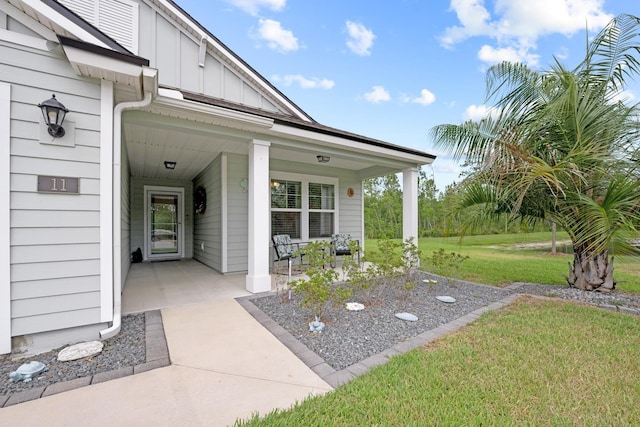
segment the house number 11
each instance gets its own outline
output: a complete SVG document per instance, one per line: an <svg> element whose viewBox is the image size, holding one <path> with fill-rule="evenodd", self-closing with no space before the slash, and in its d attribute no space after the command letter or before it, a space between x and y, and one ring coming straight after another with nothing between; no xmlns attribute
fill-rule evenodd
<svg viewBox="0 0 640 427"><path fill-rule="evenodd" d="M47 176L38 176L38 192L75 194L79 194L79 178L71 177Z"/></svg>
<svg viewBox="0 0 640 427"><path fill-rule="evenodd" d="M66 192L66 179L64 178L51 178L52 183L51 190L51 191L55 192L57 191ZM59 190L58 191L57 184L58 179L60 180L61 186Z"/></svg>

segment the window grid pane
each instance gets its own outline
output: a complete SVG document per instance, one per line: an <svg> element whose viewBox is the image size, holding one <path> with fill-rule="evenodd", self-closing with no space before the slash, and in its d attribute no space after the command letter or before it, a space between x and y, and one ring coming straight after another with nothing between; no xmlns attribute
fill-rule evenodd
<svg viewBox="0 0 640 427"><path fill-rule="evenodd" d="M309 212L309 238L321 238L330 237L334 232L334 212Z"/></svg>
<svg viewBox="0 0 640 427"><path fill-rule="evenodd" d="M273 179L271 181L271 208L290 209L301 209L302 205L302 183L297 181L284 181Z"/></svg>
<svg viewBox="0 0 640 427"><path fill-rule="evenodd" d="M271 229L273 235L284 234L288 234L293 239L301 239L301 212L288 212L278 211L276 212L272 212L271 217Z"/></svg>
<svg viewBox="0 0 640 427"><path fill-rule="evenodd" d="M330 184L309 183L309 209L317 209L334 210L334 186Z"/></svg>

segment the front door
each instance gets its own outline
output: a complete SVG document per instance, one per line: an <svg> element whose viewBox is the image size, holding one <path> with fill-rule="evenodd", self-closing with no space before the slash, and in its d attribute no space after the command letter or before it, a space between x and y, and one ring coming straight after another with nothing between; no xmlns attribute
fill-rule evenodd
<svg viewBox="0 0 640 427"><path fill-rule="evenodd" d="M145 187L146 199L146 216L145 227L147 255L147 259L166 259L183 258L183 238L182 234L183 212L183 190L169 187Z"/></svg>

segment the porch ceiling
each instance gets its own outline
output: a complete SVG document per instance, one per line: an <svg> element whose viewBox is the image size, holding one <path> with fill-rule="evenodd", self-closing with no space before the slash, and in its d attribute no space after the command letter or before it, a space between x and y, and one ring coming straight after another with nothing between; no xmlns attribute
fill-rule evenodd
<svg viewBox="0 0 640 427"><path fill-rule="evenodd" d="M128 155L131 176L155 179L192 180L213 160L222 152L247 155L250 141L254 138L270 140L272 144L270 148L270 158L271 162L279 160L301 164L318 165L317 154L330 156L330 161L325 164L327 176L331 176L339 169L346 169L359 172L363 177L377 176L401 170L399 165L386 159L361 152L341 150L307 142L303 144L294 140L287 140L269 135L259 135L237 128L221 126L196 121L139 111L125 112L123 119L123 139ZM177 162L174 170L165 168L164 161Z"/></svg>

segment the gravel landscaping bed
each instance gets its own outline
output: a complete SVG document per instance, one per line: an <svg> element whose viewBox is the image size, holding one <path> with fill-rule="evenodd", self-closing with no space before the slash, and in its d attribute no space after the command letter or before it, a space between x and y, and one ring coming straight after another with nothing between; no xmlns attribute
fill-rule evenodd
<svg viewBox="0 0 640 427"><path fill-rule="evenodd" d="M574 300L603 307L608 309L640 314L640 297L616 291L607 294L581 291L563 286L556 286L516 283L506 288L491 287L458 280L450 280L424 272L419 272L417 278L418 286L409 292L401 291L398 286L381 286L371 297L355 296L348 301L365 303L365 309L361 311L347 311L344 306L326 308L321 320L327 324L323 333L310 333L308 323L314 320L311 313L300 306L300 297L294 294L289 301L287 292L251 299L254 305L318 355L337 371L383 351L401 342L456 319L514 293L523 293ZM30 357L14 354L0 356L0 397L58 383L143 364L146 360L145 313L123 316L121 332L114 337L104 341L103 352L95 356L68 362L57 362L59 349ZM21 365L33 360L41 361L50 369L30 382L9 383L9 374ZM394 314L403 312L417 315L418 320L414 322L397 319ZM451 296L457 300L453 303L447 303L437 300L435 296ZM421 282L426 279L437 280L437 284L431 285Z"/></svg>
<svg viewBox="0 0 640 427"><path fill-rule="evenodd" d="M309 323L314 320L312 313L300 306L300 297L294 293L289 301L287 293L252 299L253 304L338 371L385 350L401 342L456 319L482 307L498 301L514 293L521 293L570 299L614 309L624 309L635 314L640 313L640 297L614 291L608 294L581 291L567 287L517 283L505 288L492 287L458 280L450 280L424 272L418 272L417 285L412 291L401 291L398 286L381 286L371 299L358 294L348 301L364 303L365 307L363 311L349 311L343 306L326 306L321 319L326 324L324 332L309 332ZM414 322L397 319L394 314L403 312L414 314L419 319ZM455 298L455 303L440 302L435 296L449 296ZM422 283L426 279L437 280L437 284Z"/></svg>
<svg viewBox="0 0 640 427"><path fill-rule="evenodd" d="M146 355L145 338L145 313L123 316L121 332L112 338L105 340L102 352L94 356L72 361L64 362L57 361L57 355L62 348L25 358L22 354L11 354L0 356L0 395L6 395L52 384L76 379L118 369L124 367L139 365L145 362ZM44 363L50 369L27 383L21 381L13 383L9 382L9 374L14 371L21 365L34 360Z"/></svg>

